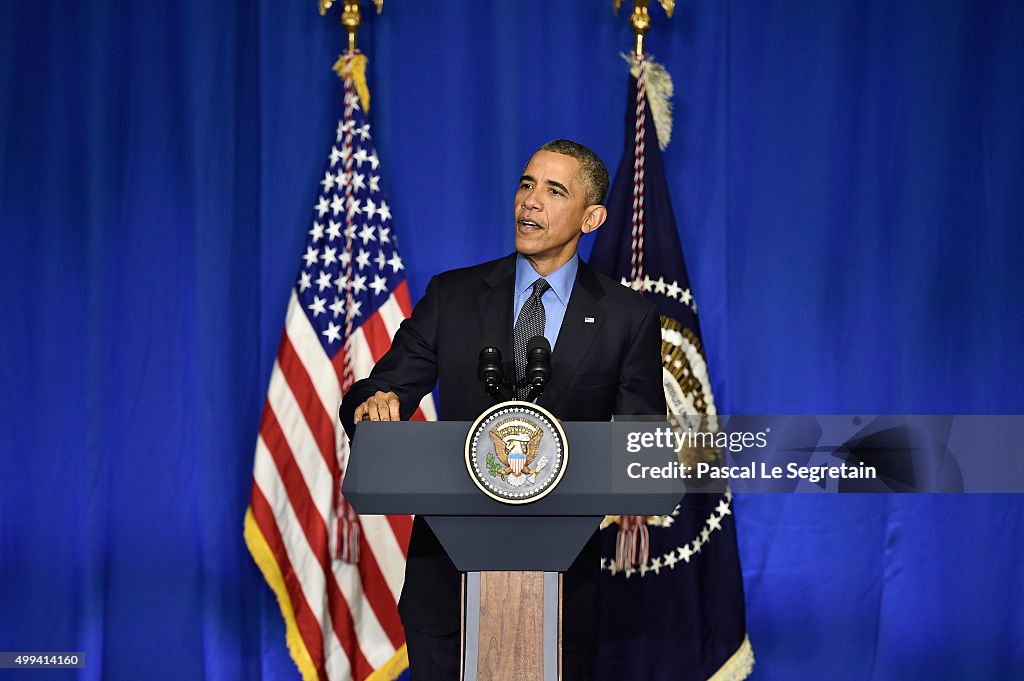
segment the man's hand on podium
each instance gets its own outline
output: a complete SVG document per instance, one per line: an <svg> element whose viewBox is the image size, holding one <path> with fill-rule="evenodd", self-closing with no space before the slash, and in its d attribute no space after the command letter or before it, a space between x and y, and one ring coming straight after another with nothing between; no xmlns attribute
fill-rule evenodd
<svg viewBox="0 0 1024 681"><path fill-rule="evenodd" d="M400 421L400 402L395 392L386 392L378 391L354 410L354 423L358 424L361 420L380 421Z"/></svg>

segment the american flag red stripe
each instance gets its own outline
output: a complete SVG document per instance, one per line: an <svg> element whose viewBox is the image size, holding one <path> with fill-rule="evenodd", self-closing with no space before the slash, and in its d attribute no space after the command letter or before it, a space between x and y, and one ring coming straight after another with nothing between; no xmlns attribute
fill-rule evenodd
<svg viewBox="0 0 1024 681"><path fill-rule="evenodd" d="M412 309L407 284L403 282L394 290L394 296L399 305L404 316L407 317L411 314Z"/></svg>
<svg viewBox="0 0 1024 681"><path fill-rule="evenodd" d="M271 373L255 454L250 509L246 515L245 536L249 549L281 604L290 652L306 681L391 680L406 667L404 636L396 606L402 587L412 519L407 516L368 516L357 519L339 492L349 446L336 414L344 386L367 375L375 362L388 350L394 333L412 308L386 198L380 188L380 169L368 122L349 68L345 82L345 106L318 197L297 281L290 296L277 359ZM434 405L429 395L423 399L413 419L434 419ZM347 64L362 57L348 54ZM339 558L358 555L354 563Z"/></svg>

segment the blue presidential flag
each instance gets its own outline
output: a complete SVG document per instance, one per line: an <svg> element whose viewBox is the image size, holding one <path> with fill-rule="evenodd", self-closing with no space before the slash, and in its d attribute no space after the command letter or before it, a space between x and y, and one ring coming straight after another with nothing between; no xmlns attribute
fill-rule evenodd
<svg viewBox="0 0 1024 681"><path fill-rule="evenodd" d="M731 493L719 494L689 494L669 517L607 517L602 538L600 597L600 639L595 662L596 681L694 681L747 678L755 660L746 634L743 593ZM662 359L669 416L717 414L701 339L697 305L686 270L659 147L659 135L666 146L669 138L671 81L663 68L644 57L633 59L627 105L625 147L608 200L608 218L597 237L590 260L593 267L645 295L657 305L662 316Z"/></svg>

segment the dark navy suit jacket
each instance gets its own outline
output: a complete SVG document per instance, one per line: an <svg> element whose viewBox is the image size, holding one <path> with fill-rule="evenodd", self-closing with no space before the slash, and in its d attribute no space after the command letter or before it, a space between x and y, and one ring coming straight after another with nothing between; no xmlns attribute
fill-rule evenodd
<svg viewBox="0 0 1024 681"><path fill-rule="evenodd" d="M485 392L477 376L479 350L487 346L499 347L503 360L512 360L512 313L516 256L512 255L476 266L444 272L431 280L421 301L396 333L391 349L379 360L368 378L356 382L344 397L339 416L351 436L354 409L377 391L394 391L400 398L402 419L409 419L423 397L439 382L439 419L472 421L495 401ZM614 415L665 414L665 404L662 383L660 322L656 307L639 294L593 271L582 260L551 358L552 376L538 402L563 421L607 421ZM408 554L405 584L399 606L404 626L433 635L452 633L460 628L460 577L424 520L415 519ZM590 645L594 637L596 585L599 569L599 548L596 533L565 577L563 646L570 650Z"/></svg>

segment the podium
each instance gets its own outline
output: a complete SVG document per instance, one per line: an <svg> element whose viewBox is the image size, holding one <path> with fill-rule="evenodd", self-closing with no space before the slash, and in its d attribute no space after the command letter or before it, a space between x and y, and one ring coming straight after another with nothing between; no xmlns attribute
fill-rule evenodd
<svg viewBox="0 0 1024 681"><path fill-rule="evenodd" d="M344 494L359 514L407 514L423 516L463 577L463 681L556 681L560 680L561 634L560 573L568 569L605 515L663 515L671 513L683 494L683 483L648 488L615 484L613 456L613 422L562 422L571 455L559 484L546 496L521 505L507 505L484 494L469 477L464 450L471 422L435 422L363 422L357 428L343 486ZM667 423L645 423L644 427L668 427Z"/></svg>

